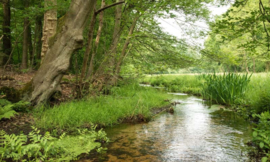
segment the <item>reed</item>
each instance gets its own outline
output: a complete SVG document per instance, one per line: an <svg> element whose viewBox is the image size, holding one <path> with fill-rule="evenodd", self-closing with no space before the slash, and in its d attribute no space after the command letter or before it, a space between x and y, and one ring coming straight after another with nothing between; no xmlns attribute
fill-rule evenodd
<svg viewBox="0 0 270 162"><path fill-rule="evenodd" d="M213 74L203 74L202 77L205 81L203 85L203 89L202 93L203 97L212 101L219 104L224 104L228 105L235 104L237 99L242 98L244 97L248 84L250 81L251 75L245 74L228 73L226 74L221 75Z"/></svg>

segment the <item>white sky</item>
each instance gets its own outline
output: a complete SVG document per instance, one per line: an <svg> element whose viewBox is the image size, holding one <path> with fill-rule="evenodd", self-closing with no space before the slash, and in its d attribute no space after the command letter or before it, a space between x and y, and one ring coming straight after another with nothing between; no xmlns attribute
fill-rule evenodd
<svg viewBox="0 0 270 162"><path fill-rule="evenodd" d="M198 32L201 31L209 31L209 27L207 23L202 21L198 21L194 23L185 22L185 18L183 16L179 15L179 17L174 19L158 19L159 23L160 21L160 26L164 29L162 30L178 38L183 38L187 39L189 44L194 44L198 45L199 44L202 48L203 46L204 40L208 37L206 36L198 38L193 38L189 35L188 30L191 29ZM208 7L212 12L211 16L214 20L214 18L216 15L220 15L226 12L230 6L230 5L226 6L216 7L212 6ZM186 28L187 30L184 29Z"/></svg>

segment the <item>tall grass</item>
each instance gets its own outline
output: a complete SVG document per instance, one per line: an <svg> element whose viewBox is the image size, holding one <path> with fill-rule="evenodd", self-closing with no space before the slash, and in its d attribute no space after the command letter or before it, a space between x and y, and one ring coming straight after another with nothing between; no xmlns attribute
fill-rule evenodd
<svg viewBox="0 0 270 162"><path fill-rule="evenodd" d="M250 79L251 75L245 74L241 74L229 73L221 75L213 74L202 75L202 77L205 81L203 88L202 95L203 93L203 97L211 100L219 104L225 104L229 105L234 104L237 99L239 98L243 98L244 95L247 88L247 86L250 81Z"/></svg>
<svg viewBox="0 0 270 162"><path fill-rule="evenodd" d="M250 84L248 85L246 95L245 93L246 104L250 105L252 109L252 113L261 113L265 111L270 111L270 75L264 74L257 75L259 74L252 76Z"/></svg>
<svg viewBox="0 0 270 162"><path fill-rule="evenodd" d="M164 100L170 98L167 94L159 91L152 88L141 87L137 84L133 84L131 85L125 85L122 87L114 87L111 91L111 95L105 96L101 96L93 98L86 99L81 101L73 101L68 103L64 103L58 106L40 111L35 114L36 120L36 125L38 128L51 129L72 129L78 127L82 127L87 126L91 124L98 124L102 126L106 126L115 124L119 123L121 119L134 116L140 114L147 118L151 116L151 108L156 107L163 106L167 104Z"/></svg>

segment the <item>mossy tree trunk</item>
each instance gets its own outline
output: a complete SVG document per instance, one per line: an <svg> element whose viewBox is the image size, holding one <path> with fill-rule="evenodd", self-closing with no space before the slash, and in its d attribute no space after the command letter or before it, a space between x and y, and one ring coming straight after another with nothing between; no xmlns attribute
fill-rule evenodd
<svg viewBox="0 0 270 162"><path fill-rule="evenodd" d="M47 52L42 62L41 66L34 77L32 81L32 87L30 96L28 100L34 105L38 105L45 102L49 100L51 96L55 93L58 86L64 74L68 70L70 63L70 59L73 52L83 46L83 31L85 27L88 18L93 10L96 0L73 0L70 5L70 7L63 19L63 23L58 27L62 30L58 30L54 37L50 39L49 47Z"/></svg>

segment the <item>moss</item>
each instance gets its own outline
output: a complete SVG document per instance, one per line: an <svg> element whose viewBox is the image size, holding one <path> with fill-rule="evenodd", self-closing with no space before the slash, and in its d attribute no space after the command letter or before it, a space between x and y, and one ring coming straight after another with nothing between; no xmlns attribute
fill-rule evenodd
<svg viewBox="0 0 270 162"><path fill-rule="evenodd" d="M15 102L13 103L20 101L21 97L21 95L20 91L15 89L16 88L10 87L3 87L1 88L0 89L0 93L4 93L6 95L4 99L9 100L7 101Z"/></svg>

